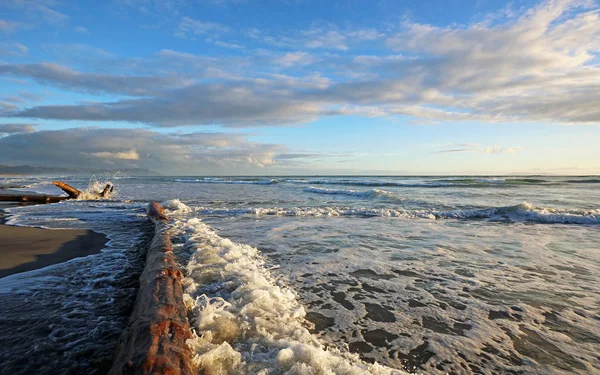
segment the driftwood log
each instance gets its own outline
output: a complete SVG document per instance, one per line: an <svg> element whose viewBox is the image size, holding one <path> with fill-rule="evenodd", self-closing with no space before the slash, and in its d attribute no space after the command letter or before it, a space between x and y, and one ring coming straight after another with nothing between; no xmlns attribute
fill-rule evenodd
<svg viewBox="0 0 600 375"><path fill-rule="evenodd" d="M82 192L75 188L74 188L67 184L63 182L57 181L53 181L52 183L68 194L69 198L76 199Z"/></svg>
<svg viewBox="0 0 600 375"><path fill-rule="evenodd" d="M134 308L128 326L119 339L114 362L109 374L150 374L177 375L198 374L197 369L192 361L192 352L185 342L192 336L183 299L182 274L176 263L169 234L164 230L168 219L163 212L163 207L154 201L148 208L148 217L155 225L155 234L147 254L146 264L140 279L140 284Z"/></svg>
<svg viewBox="0 0 600 375"><path fill-rule="evenodd" d="M53 184L68 194L68 197L37 194L30 194L0 195L0 201L6 201L28 203L36 203L40 204L51 203L55 203L69 199L77 199L83 192L63 182L57 181L53 181ZM94 194L101 198L108 198L114 192L114 186L111 184L107 184L103 190L104 191Z"/></svg>

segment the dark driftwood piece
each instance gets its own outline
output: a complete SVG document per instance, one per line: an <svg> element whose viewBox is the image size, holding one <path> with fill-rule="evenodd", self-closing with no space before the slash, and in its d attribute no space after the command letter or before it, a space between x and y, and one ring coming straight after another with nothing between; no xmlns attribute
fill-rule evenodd
<svg viewBox="0 0 600 375"><path fill-rule="evenodd" d="M53 181L53 184L61 189L69 195L67 197L33 194L0 195L0 201L6 201L28 203L38 203L42 204L49 203L55 203L69 199L77 199L82 193L81 191L63 182L57 181ZM97 197L106 198L110 197L114 190L114 186L108 183L101 193L96 193Z"/></svg>
<svg viewBox="0 0 600 375"><path fill-rule="evenodd" d="M111 195L113 191L114 187L113 185L109 184L108 183L100 194L100 197L107 197Z"/></svg>
<svg viewBox="0 0 600 375"><path fill-rule="evenodd" d="M155 225L155 234L147 254L146 264L140 279L140 284L133 312L128 326L119 339L114 362L109 374L148 374L177 375L198 374L197 369L192 360L192 352L185 342L192 336L183 299L182 279L183 275L176 264L169 235L165 231L165 224L169 219L163 214L163 207L154 201L148 208L148 217Z"/></svg>
<svg viewBox="0 0 600 375"><path fill-rule="evenodd" d="M72 198L76 199L82 192L75 188L74 188L64 182L56 181L51 182L56 186L63 190L66 194L67 193L70 198Z"/></svg>

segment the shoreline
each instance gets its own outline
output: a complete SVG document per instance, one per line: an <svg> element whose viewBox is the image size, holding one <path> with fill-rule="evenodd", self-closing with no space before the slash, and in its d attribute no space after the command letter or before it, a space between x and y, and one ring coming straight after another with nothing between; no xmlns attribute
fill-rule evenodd
<svg viewBox="0 0 600 375"><path fill-rule="evenodd" d="M53 230L41 228L25 227L6 225L6 214L4 209L11 207L19 206L18 202L17 203L0 204L0 254L0 278L19 273L30 271L65 262L75 258L83 257L99 253L105 248L109 239L104 235L91 230L75 229L63 229Z"/></svg>

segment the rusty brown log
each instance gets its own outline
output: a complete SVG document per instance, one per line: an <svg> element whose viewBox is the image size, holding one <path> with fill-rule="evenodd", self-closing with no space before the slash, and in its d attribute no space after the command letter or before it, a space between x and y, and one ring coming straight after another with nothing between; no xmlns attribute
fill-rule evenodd
<svg viewBox="0 0 600 375"><path fill-rule="evenodd" d="M164 213L164 208L157 202L151 202L148 207L147 217L156 225L163 221L169 221L169 219Z"/></svg>
<svg viewBox="0 0 600 375"><path fill-rule="evenodd" d="M107 184L103 190L100 194L100 197L104 198L108 198L112 193L114 189L114 187L111 183Z"/></svg>
<svg viewBox="0 0 600 375"><path fill-rule="evenodd" d="M155 225L155 234L147 254L146 264L140 279L140 284L134 308L128 326L119 339L114 362L109 374L147 374L178 375L197 374L197 369L192 360L192 353L186 342L192 335L187 317L187 313L183 300L182 273L177 265L170 238L164 227L168 220L161 205L153 201L148 208L148 217Z"/></svg>
<svg viewBox="0 0 600 375"><path fill-rule="evenodd" d="M66 194L67 193L70 198L76 199L82 192L75 188L63 182L59 181L53 181L52 183L56 186L63 190Z"/></svg>

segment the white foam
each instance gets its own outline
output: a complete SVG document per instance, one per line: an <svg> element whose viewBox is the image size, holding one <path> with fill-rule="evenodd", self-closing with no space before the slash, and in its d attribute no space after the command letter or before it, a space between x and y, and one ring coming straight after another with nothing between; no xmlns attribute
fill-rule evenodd
<svg viewBox="0 0 600 375"><path fill-rule="evenodd" d="M354 196L363 198L384 197L393 198L397 198L394 193L387 191L379 189L373 189L365 191L345 189L332 189L320 188L311 186L304 189L304 191L318 194L333 195L341 195Z"/></svg>
<svg viewBox="0 0 600 375"><path fill-rule="evenodd" d="M193 316L191 323L197 336L187 342L195 352L194 361L207 373L216 374L221 373L271 374L275 373L298 374L399 374L403 372L374 364L367 364L360 361L358 356L335 349L325 349L305 326L303 305L299 304L293 291L275 280L266 268L264 260L255 247L235 243L218 235L198 219L194 218L186 221L178 221L169 227L174 236L181 235L186 237L185 249L193 252L190 260L186 267L186 277L184 281L184 299Z"/></svg>
<svg viewBox="0 0 600 375"><path fill-rule="evenodd" d="M87 188L77 197L77 200L97 200L108 199L104 197L100 197L100 194L108 184L113 185L110 181L106 180L107 181L100 181L93 177L89 181Z"/></svg>
<svg viewBox="0 0 600 375"><path fill-rule="evenodd" d="M507 218L513 221L531 221L543 223L585 224L600 224L600 209L594 210L568 209L539 208L526 201L518 205L485 209L461 210L435 213L435 216L441 218L452 218L456 219L475 218Z"/></svg>
<svg viewBox="0 0 600 375"><path fill-rule="evenodd" d="M260 216L293 216L316 217L339 217L343 216L350 217L394 217L436 219L435 213L425 210L420 210L410 211L402 209L353 208L351 207L296 207L284 208L278 207L266 208L262 207L246 208L220 208L198 207L195 211L200 214L234 215L234 216L248 214Z"/></svg>
<svg viewBox="0 0 600 375"><path fill-rule="evenodd" d="M391 187L438 187L459 186L468 185L463 183L448 181L433 181L429 182L411 181L384 180L346 179L333 180L325 179L289 179L284 182L295 184L333 185L365 186L382 187L388 186Z"/></svg>
<svg viewBox="0 0 600 375"><path fill-rule="evenodd" d="M595 210L538 208L529 203L525 202L514 206L496 207L481 209L469 209L449 211L423 210L408 210L400 208L390 209L385 208L345 207L291 207L287 208L275 207L219 208L197 207L196 212L202 214L231 215L235 216L248 214L260 216L292 216L315 217L391 217L413 219L427 219L431 220L442 219L506 219L516 222L528 221L551 224L600 224L600 209Z"/></svg>
<svg viewBox="0 0 600 375"><path fill-rule="evenodd" d="M191 212L193 210L188 206L186 205L179 200L177 199L171 199L173 200L168 200L160 203L165 209L169 210L169 213L176 214L182 214Z"/></svg>
<svg viewBox="0 0 600 375"><path fill-rule="evenodd" d="M266 180L227 180L216 178L205 178L201 179L175 179L176 182L195 183L220 184L240 184L244 185L248 184L253 185L268 185L277 183L278 181L274 179Z"/></svg>

